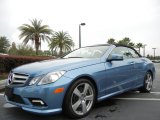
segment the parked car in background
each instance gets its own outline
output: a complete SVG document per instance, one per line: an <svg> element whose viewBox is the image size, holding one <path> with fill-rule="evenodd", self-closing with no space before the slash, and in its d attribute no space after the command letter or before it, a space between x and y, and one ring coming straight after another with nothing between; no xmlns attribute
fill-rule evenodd
<svg viewBox="0 0 160 120"><path fill-rule="evenodd" d="M160 60L152 60L153 63L160 63Z"/></svg>
<svg viewBox="0 0 160 120"><path fill-rule="evenodd" d="M142 92L150 92L152 87L153 81L155 77L155 68L153 63L149 59L142 57L137 51L130 47L119 45L110 45L100 45L84 47L76 50L72 52L60 59L54 60L47 60L24 65L16 68L11 71L9 75L5 92L6 101L11 104L21 107L22 109L33 113L44 114L53 114L61 112L63 110L69 117L76 118L80 118L86 116L91 110L93 106L96 101L100 101L121 93L138 88Z"/></svg>

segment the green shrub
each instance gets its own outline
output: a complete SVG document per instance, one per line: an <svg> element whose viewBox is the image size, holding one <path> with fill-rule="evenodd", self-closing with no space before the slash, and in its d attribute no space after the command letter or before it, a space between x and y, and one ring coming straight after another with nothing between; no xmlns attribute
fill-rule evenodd
<svg viewBox="0 0 160 120"><path fill-rule="evenodd" d="M50 59L53 59L53 57L46 57L42 56L44 57L34 56L22 56L8 55L0 55L0 73L3 72L8 72L12 69L18 66L25 64L34 62L39 61Z"/></svg>

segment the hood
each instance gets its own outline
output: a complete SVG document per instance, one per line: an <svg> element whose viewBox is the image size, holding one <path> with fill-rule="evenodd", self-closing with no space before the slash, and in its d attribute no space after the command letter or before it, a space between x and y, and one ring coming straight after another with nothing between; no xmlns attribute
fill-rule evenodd
<svg viewBox="0 0 160 120"><path fill-rule="evenodd" d="M100 63L100 59L99 58L93 59L77 58L69 58L67 59L60 59L48 60L37 62L32 63L24 65L21 66L14 69L13 68L13 72L19 73L23 73L28 74L31 76L36 76L46 74L53 71L63 70L67 71L78 68L91 65L95 64Z"/></svg>

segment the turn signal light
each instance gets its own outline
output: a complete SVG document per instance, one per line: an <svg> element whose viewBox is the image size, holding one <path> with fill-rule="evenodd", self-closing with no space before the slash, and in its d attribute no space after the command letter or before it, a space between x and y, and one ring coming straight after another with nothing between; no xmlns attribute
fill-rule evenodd
<svg viewBox="0 0 160 120"><path fill-rule="evenodd" d="M64 91L64 88L58 88L56 89L55 89L53 93L56 94L60 93Z"/></svg>

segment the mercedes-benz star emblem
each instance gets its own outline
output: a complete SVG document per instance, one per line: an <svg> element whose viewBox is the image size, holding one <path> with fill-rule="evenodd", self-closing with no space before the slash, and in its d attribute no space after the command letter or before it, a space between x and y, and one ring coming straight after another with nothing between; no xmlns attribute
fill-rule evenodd
<svg viewBox="0 0 160 120"><path fill-rule="evenodd" d="M11 84L12 83L13 75L11 72L8 77L8 84Z"/></svg>

